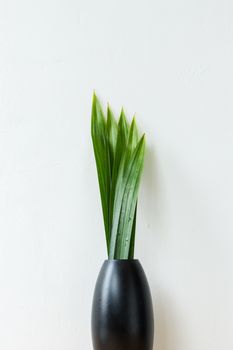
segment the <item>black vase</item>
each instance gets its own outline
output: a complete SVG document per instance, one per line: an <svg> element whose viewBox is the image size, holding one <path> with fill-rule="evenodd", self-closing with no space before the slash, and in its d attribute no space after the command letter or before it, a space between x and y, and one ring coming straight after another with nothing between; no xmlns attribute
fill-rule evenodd
<svg viewBox="0 0 233 350"><path fill-rule="evenodd" d="M154 323L152 301L149 286L143 268L138 260L106 260L103 265L99 274L95 288L92 309L92 337L94 350L152 350L153 346L154 330Z"/></svg>

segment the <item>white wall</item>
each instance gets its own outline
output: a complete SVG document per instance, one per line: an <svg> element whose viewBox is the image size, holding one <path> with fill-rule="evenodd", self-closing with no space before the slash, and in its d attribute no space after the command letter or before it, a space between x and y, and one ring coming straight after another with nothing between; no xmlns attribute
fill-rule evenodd
<svg viewBox="0 0 233 350"><path fill-rule="evenodd" d="M110 102L117 114L123 104L130 117L135 111L142 130L146 132L148 146L139 207L136 255L142 262L148 277L156 306L156 350L233 350L233 272L233 224L232 220L233 176L233 99L233 2L229 0L185 0L129 1L51 0L31 1L1 0L0 5L0 349L5 350L91 350L90 323L90 312L93 289L97 274L105 255L104 233L95 167L90 136L90 112L92 90L96 90L103 103Z"/></svg>

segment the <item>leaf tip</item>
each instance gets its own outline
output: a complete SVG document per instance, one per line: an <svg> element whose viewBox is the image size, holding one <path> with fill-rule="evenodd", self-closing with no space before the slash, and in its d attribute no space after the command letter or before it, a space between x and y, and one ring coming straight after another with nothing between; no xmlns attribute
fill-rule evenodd
<svg viewBox="0 0 233 350"><path fill-rule="evenodd" d="M96 103L97 99L96 93L94 89L92 97L92 107L94 107Z"/></svg>
<svg viewBox="0 0 233 350"><path fill-rule="evenodd" d="M144 133L141 138L142 143L145 144L146 138L146 137L145 133Z"/></svg>
<svg viewBox="0 0 233 350"><path fill-rule="evenodd" d="M127 124L127 120L125 112L123 106L121 109L119 120L119 122L124 122L122 123Z"/></svg>
<svg viewBox="0 0 233 350"><path fill-rule="evenodd" d="M109 102L107 102L107 114L111 114L111 108Z"/></svg>
<svg viewBox="0 0 233 350"><path fill-rule="evenodd" d="M134 126L136 126L136 121L135 114L132 119L131 125Z"/></svg>

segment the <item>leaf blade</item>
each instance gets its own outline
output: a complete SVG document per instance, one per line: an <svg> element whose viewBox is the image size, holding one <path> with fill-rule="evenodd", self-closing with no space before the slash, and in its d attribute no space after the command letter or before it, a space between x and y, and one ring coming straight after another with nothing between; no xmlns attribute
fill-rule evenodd
<svg viewBox="0 0 233 350"><path fill-rule="evenodd" d="M134 222L134 218L137 202L140 180L142 172L144 155L145 146L144 137L140 146L140 152L137 158L134 163L134 167L127 181L123 200L122 204L123 208L122 212L123 218L120 222L123 226L118 229L122 231L122 237L119 243L120 247L120 252L118 256L124 259L128 259L129 257L130 246L132 235L132 231Z"/></svg>
<svg viewBox="0 0 233 350"><path fill-rule="evenodd" d="M110 258L121 258L126 255L126 250L123 251L122 245L126 243L127 251L129 251L130 240L127 244L126 239L130 239L131 235L133 222L132 218L136 207L138 191L144 156L145 146L145 140L144 135L138 143L132 154L131 158L130 158L126 169L124 169L125 166L124 161L122 162L117 183L116 190L116 196L114 202L113 219L111 235L110 248L109 252ZM122 207L124 209L125 206L126 213L124 210L121 218ZM118 249L116 246L118 233L118 245L119 243ZM128 231L124 232L125 228ZM119 245L120 247L120 254L119 251ZM117 255L116 252L116 247L117 249Z"/></svg>
<svg viewBox="0 0 233 350"><path fill-rule="evenodd" d="M112 227L113 214L114 200L115 198L116 184L119 172L119 168L122 160L123 155L125 151L129 132L129 128L125 114L123 108L122 108L117 126L117 136L115 149L115 153L114 162L112 170L111 187L109 203L109 221L110 231ZM110 240L111 238L111 232L110 234Z"/></svg>
<svg viewBox="0 0 233 350"><path fill-rule="evenodd" d="M109 217L109 207L110 185L110 168L108 146L106 126L106 122L105 117L98 99L94 92L93 96L91 118L91 133L94 152L96 163L97 173L98 177L101 200L102 206L102 210L104 222L107 250L109 251L110 238Z"/></svg>
<svg viewBox="0 0 233 350"><path fill-rule="evenodd" d="M137 211L137 205L136 203L136 207L135 209L133 225L132 230L130 243L129 252L129 259L133 259L134 258L135 242L136 225Z"/></svg>
<svg viewBox="0 0 233 350"><path fill-rule="evenodd" d="M117 134L118 129L117 124L112 111L109 105L108 104L107 113L107 122L106 124L108 141L109 153L110 162L111 174L112 176L114 161L116 152Z"/></svg>

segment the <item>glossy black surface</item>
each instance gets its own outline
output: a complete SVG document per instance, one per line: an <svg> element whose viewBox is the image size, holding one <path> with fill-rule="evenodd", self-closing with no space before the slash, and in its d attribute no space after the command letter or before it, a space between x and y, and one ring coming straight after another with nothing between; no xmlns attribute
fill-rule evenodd
<svg viewBox="0 0 233 350"><path fill-rule="evenodd" d="M106 260L103 265L99 274L96 285L94 295L92 309L92 337L94 350L152 350L153 346L154 326L152 301L149 286L143 268L138 260Z"/></svg>

